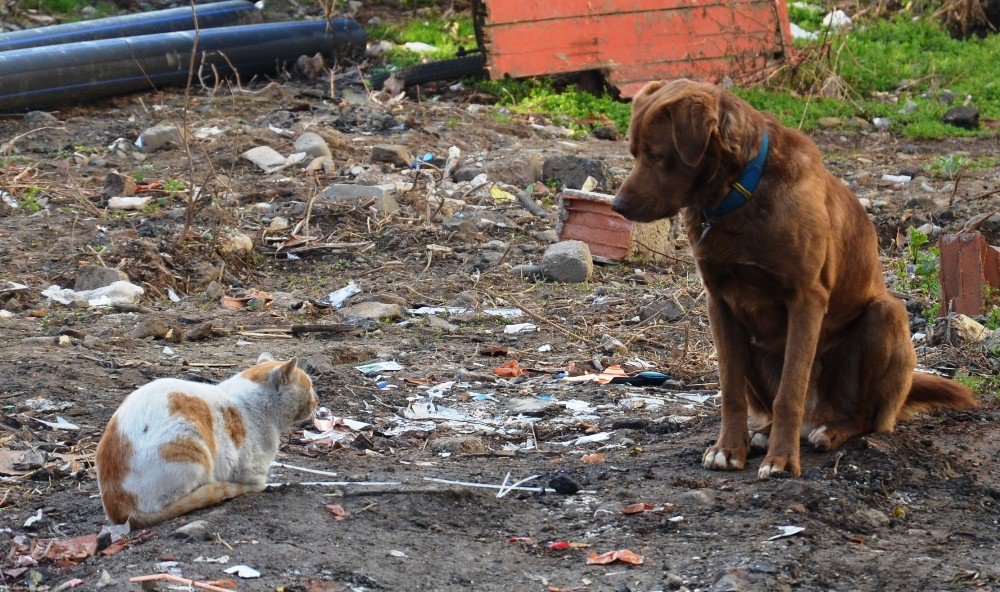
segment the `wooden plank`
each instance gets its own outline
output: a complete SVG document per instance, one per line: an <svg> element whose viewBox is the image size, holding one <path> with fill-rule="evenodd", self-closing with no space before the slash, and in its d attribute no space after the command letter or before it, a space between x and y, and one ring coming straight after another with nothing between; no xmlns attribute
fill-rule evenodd
<svg viewBox="0 0 1000 592"><path fill-rule="evenodd" d="M635 62L649 56L659 60L708 58L755 49L766 51L781 47L774 3L758 1L741 5L738 10L730 6L712 6L676 11L662 11L637 14L621 14L602 17L583 16L560 20L557 25L553 22L537 22L487 27L487 45L491 78L507 75L518 77L601 68Z"/></svg>
<svg viewBox="0 0 1000 592"><path fill-rule="evenodd" d="M756 0L568 0L548 0L540 2L521 0L487 0L487 25L541 21L586 16L597 17L642 12L660 12L675 9L686 9L716 5L736 5L755 2Z"/></svg>

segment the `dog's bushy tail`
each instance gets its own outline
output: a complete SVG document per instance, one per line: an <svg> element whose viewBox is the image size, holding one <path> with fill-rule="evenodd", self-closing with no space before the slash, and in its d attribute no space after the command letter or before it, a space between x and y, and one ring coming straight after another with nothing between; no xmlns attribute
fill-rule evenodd
<svg viewBox="0 0 1000 592"><path fill-rule="evenodd" d="M980 407L973 390L955 381L931 374L915 371L911 388L900 413L901 418L907 418L916 413L938 407L949 407L960 410L975 410Z"/></svg>

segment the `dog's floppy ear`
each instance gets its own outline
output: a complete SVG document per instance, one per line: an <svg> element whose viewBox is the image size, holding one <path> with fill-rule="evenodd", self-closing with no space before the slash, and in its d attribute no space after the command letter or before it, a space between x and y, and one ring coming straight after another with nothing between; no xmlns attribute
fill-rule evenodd
<svg viewBox="0 0 1000 592"><path fill-rule="evenodd" d="M690 167L694 167L700 163L704 156L713 133L718 129L718 110L715 97L703 95L690 95L674 102L671 112L673 140L678 154L683 162Z"/></svg>

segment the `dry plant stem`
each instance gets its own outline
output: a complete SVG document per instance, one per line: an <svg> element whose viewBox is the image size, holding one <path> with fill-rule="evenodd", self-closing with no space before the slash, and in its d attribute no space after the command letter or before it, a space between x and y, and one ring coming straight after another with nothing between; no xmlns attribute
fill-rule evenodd
<svg viewBox="0 0 1000 592"><path fill-rule="evenodd" d="M185 222L181 235L182 242L187 239L194 220L196 202L197 198L195 172L192 152L190 143L188 119L190 107L192 81L194 77L200 31L194 0L190 0L194 30L194 37L189 64L181 117L182 124L181 135L188 163L189 185L187 198Z"/></svg>
<svg viewBox="0 0 1000 592"><path fill-rule="evenodd" d="M36 128L23 133L16 136L2 145L0 145L0 155L9 155L15 143L20 139L39 131L51 129L57 129L64 130L64 128L57 126L45 126Z"/></svg>
<svg viewBox="0 0 1000 592"><path fill-rule="evenodd" d="M531 318L549 325L566 335L590 345L594 345L597 343L584 336L578 334L572 331L560 324L546 318L526 307L523 303L509 295L504 297L508 299L525 312Z"/></svg>

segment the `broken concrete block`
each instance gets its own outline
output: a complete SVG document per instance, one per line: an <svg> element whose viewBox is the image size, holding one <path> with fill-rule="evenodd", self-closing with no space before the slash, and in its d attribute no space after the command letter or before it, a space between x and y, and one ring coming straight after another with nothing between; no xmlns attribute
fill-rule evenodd
<svg viewBox="0 0 1000 592"><path fill-rule="evenodd" d="M313 132L305 132L296 139L294 145L294 152L302 152L312 157L331 157L332 153L326 141L320 135Z"/></svg>
<svg viewBox="0 0 1000 592"><path fill-rule="evenodd" d="M567 189L561 192L557 231L561 240L580 240L587 243L595 259L599 261L639 260L666 261L673 250L673 239L671 221L667 219L649 223L633 223L610 209L614 196L598 193Z"/></svg>
<svg viewBox="0 0 1000 592"><path fill-rule="evenodd" d="M414 160L412 155L406 147L401 145L379 145L372 148L371 158L373 162L385 162L400 167L409 168Z"/></svg>
<svg viewBox="0 0 1000 592"><path fill-rule="evenodd" d="M361 205L373 199L376 210L383 214L392 214L399 210L399 206L392 194L396 187L392 184L385 184L373 186L350 184L333 184L319 194L318 199L325 200L334 203L353 203L353 205Z"/></svg>
<svg viewBox="0 0 1000 592"><path fill-rule="evenodd" d="M550 246L543 256L541 265L544 276L555 281L577 283L587 281L593 273L593 263L589 247L582 241L572 240L570 241L562 241Z"/></svg>
<svg viewBox="0 0 1000 592"><path fill-rule="evenodd" d="M1000 290L1000 249L990 246L980 232L943 235L938 244L941 253L940 260L940 274L942 303L940 317L950 312L971 315L986 314L991 303L988 298L988 290Z"/></svg>

